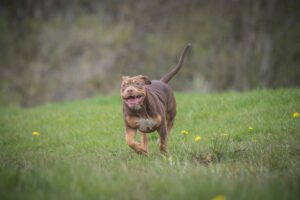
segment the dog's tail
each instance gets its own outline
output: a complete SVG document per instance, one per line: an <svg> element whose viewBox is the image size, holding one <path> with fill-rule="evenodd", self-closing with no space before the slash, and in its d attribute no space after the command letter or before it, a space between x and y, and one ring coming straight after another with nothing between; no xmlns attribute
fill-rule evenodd
<svg viewBox="0 0 300 200"><path fill-rule="evenodd" d="M186 47L184 49L180 56L178 63L172 70L163 76L160 80L165 83L168 83L177 73L181 68L184 61L185 56L187 52L191 45L191 43L188 43Z"/></svg>

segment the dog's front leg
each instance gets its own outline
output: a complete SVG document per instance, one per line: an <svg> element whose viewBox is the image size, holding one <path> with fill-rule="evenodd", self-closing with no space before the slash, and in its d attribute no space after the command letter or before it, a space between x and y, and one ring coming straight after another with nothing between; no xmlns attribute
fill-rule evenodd
<svg viewBox="0 0 300 200"><path fill-rule="evenodd" d="M142 132L141 133L141 143L144 149L148 152L148 141L146 133Z"/></svg>
<svg viewBox="0 0 300 200"><path fill-rule="evenodd" d="M142 154L147 155L148 153L147 148L146 150L145 146L140 144L135 141L136 130L129 127L126 127L126 142L128 145L130 147L135 151L140 154Z"/></svg>

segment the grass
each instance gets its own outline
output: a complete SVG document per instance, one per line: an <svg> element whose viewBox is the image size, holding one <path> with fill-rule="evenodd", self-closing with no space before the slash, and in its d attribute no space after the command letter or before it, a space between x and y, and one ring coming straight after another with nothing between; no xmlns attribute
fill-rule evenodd
<svg viewBox="0 0 300 200"><path fill-rule="evenodd" d="M148 157L135 154L125 143L120 97L116 96L100 97L78 101L53 104L27 109L12 107L0 107L0 199L193 199L212 199L218 195L223 195L227 200L234 199L299 199L300 177L300 118L295 118L291 115L300 109L300 89L282 89L278 90L260 90L243 93L227 92L229 93L203 95L194 93L186 94L177 94L178 112L174 127L169 142L169 155L164 157L160 154L155 142L157 133L150 134L150 153ZM195 142L195 136L201 136L201 141ZM33 136L32 131L38 131L41 135ZM182 135L181 130L187 130L188 134Z"/></svg>

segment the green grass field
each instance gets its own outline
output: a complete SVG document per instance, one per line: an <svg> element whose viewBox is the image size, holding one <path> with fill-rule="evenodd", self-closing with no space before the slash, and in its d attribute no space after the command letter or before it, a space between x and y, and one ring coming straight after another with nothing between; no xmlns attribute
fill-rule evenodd
<svg viewBox="0 0 300 200"><path fill-rule="evenodd" d="M243 93L230 92L218 94L176 94L178 114L168 144L169 156L162 156L156 145L157 133L149 134L149 157L138 155L125 144L123 122L121 108L121 101L119 96L100 97L84 100L53 104L27 109L12 107L0 107L0 199L129 199L208 199L228 200L259 199L300 199L300 117L293 117L293 112L300 112L300 89L281 89L279 90L260 90ZM199 142L194 141L197 136L202 137ZM181 130L186 130L189 134L183 135ZM36 130L40 135L31 135Z"/></svg>

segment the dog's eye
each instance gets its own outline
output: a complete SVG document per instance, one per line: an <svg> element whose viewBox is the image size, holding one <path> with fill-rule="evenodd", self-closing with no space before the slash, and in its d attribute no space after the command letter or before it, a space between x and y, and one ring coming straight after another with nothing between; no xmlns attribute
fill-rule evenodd
<svg viewBox="0 0 300 200"><path fill-rule="evenodd" d="M138 82L136 82L135 85L138 86L142 86L142 83Z"/></svg>

